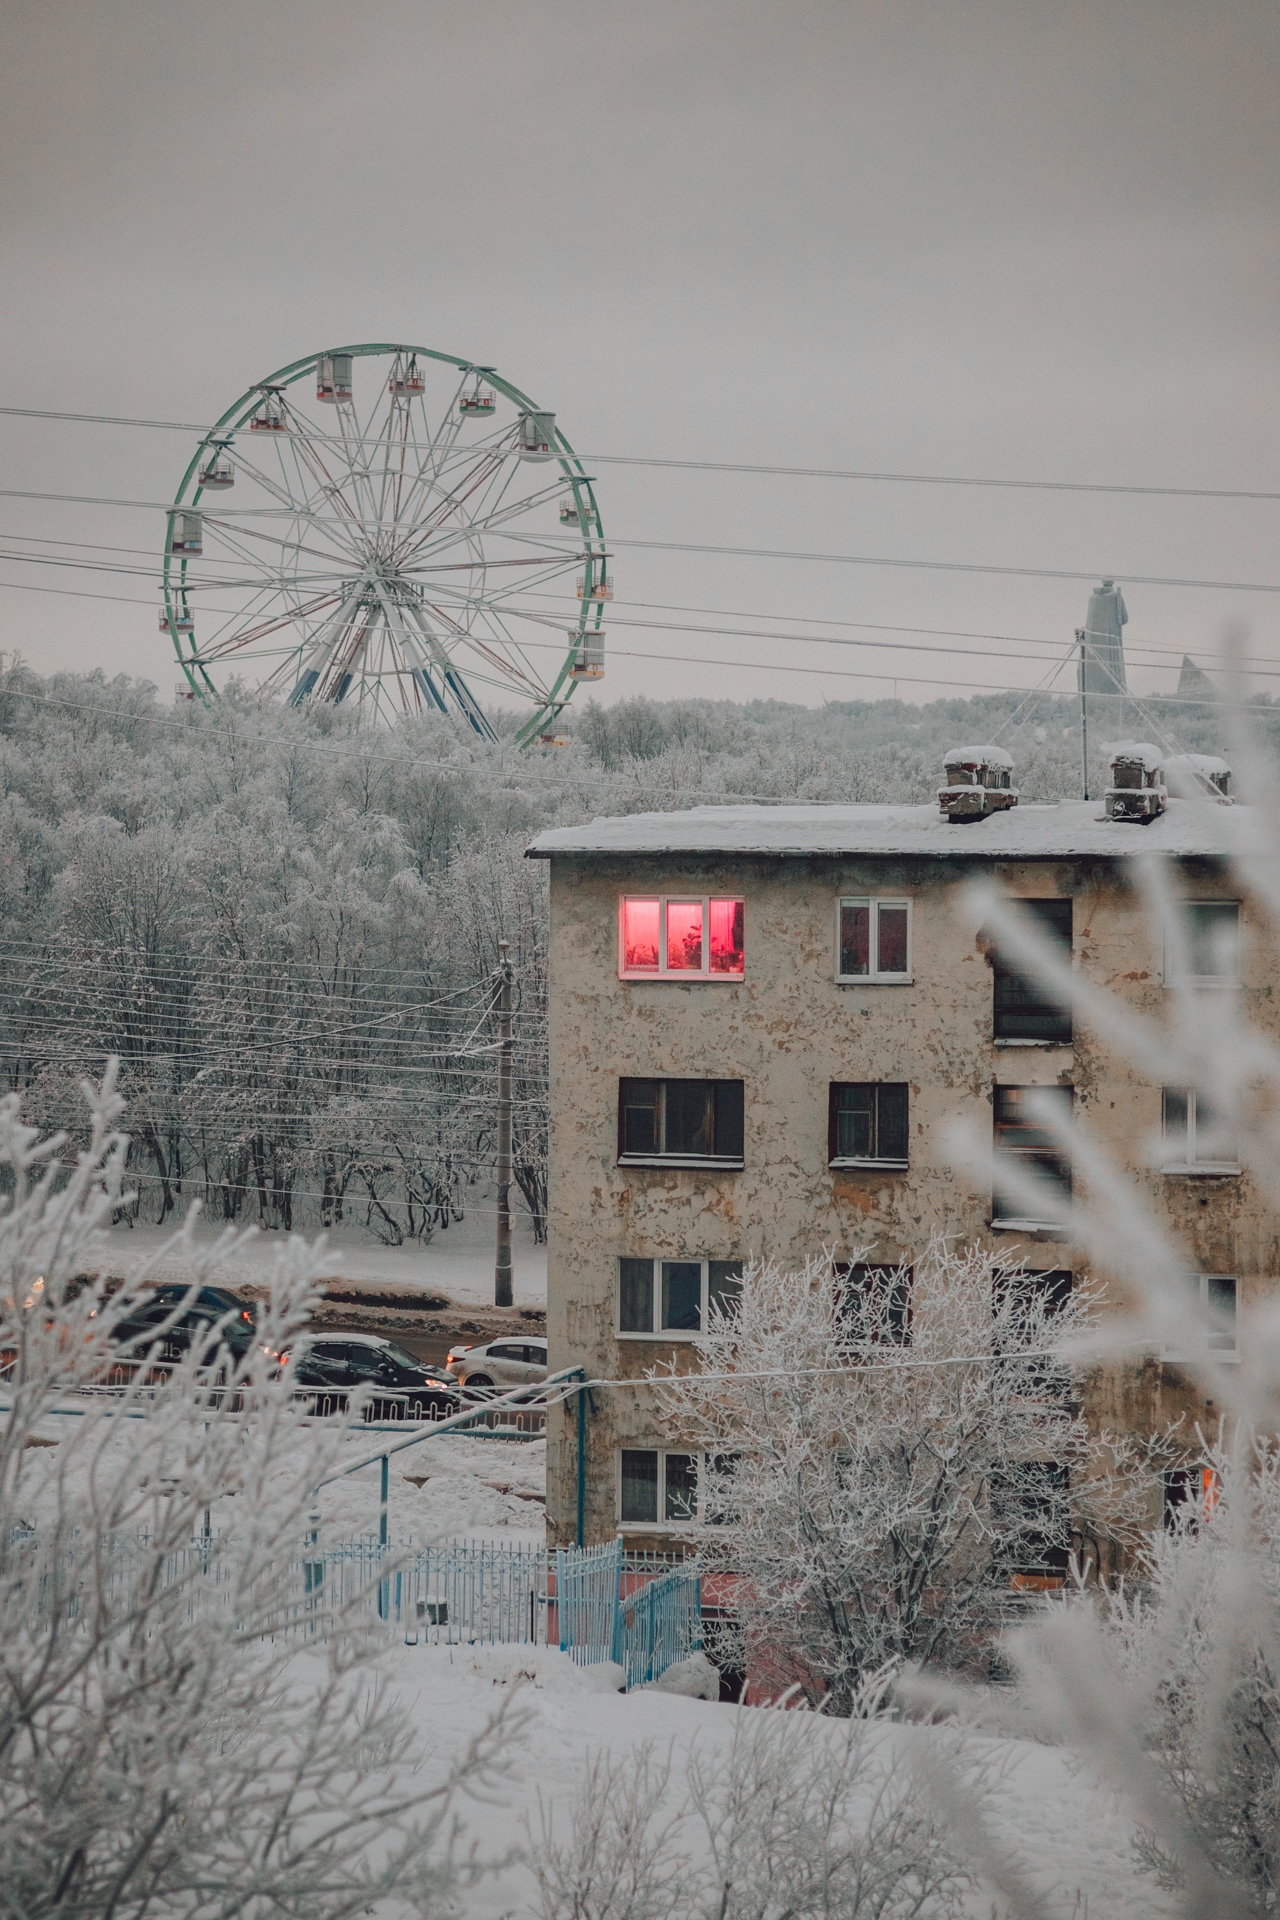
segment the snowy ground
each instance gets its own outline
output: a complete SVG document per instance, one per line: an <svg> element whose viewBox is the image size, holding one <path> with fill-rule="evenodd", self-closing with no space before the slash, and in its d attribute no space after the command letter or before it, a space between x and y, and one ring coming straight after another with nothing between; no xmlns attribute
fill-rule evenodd
<svg viewBox="0 0 1280 1920"><path fill-rule="evenodd" d="M707 1748L727 1747L738 1711L759 1712L645 1691L622 1696L610 1689L615 1670L577 1669L566 1655L544 1649L395 1646L383 1656L383 1672L412 1708L422 1729L420 1774L439 1778L495 1704L510 1699L529 1717L512 1742L501 1807L462 1805L472 1835L489 1858L526 1844L525 1819L539 1832L539 1796L552 1810L561 1835L588 1755L605 1747L616 1754L652 1741L662 1755L672 1748L676 1783L692 1740ZM1104 1795L1073 1767L1070 1755L1028 1742L987 1743L985 1751L1003 1771L992 1834L1018 1861L1046 1902L1045 1920L1154 1920L1173 1911L1153 1883L1136 1872L1131 1853L1132 1823L1112 1795ZM492 1920L537 1912L535 1883L528 1865L515 1863L461 1896L466 1920ZM990 1894L973 1902L974 1920L990 1920ZM917 1739L917 1729L888 1729L887 1739ZM814 1738L825 1738L829 1723L813 1720Z"/></svg>
<svg viewBox="0 0 1280 1920"><path fill-rule="evenodd" d="M493 1306L494 1235L492 1214L481 1210L436 1236L427 1246L382 1247L365 1229L349 1225L326 1237L325 1276L386 1292L439 1293L459 1306ZM91 1266L104 1274L128 1280L174 1239L173 1227L140 1226L111 1228L105 1253ZM535 1247L527 1218L518 1214L513 1221L514 1304L518 1307L546 1308L546 1247ZM260 1283L284 1236L259 1231L224 1264L219 1278L229 1286ZM186 1278L190 1263L174 1252L160 1259L151 1277L160 1282ZM194 1230L201 1251L214 1245L223 1229L201 1219Z"/></svg>

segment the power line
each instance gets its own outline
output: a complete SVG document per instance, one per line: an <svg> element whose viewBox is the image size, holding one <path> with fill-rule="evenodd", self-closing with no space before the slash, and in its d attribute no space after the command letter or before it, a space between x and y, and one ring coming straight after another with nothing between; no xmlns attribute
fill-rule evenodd
<svg viewBox="0 0 1280 1920"><path fill-rule="evenodd" d="M1169 498L1280 500L1280 491L1160 486L1137 484L983 477L875 470L861 470L578 452L575 456L580 462L635 467L864 482L965 487L1011 490L1114 494ZM0 415L71 422L174 431L202 436L228 432L226 428L154 419L7 406L0 406ZM288 432L281 437L309 437Z"/></svg>
<svg viewBox="0 0 1280 1920"><path fill-rule="evenodd" d="M1092 581L1102 577L1102 569L1078 570L1018 567L993 564L838 554L817 551L611 538L609 548L790 560L996 576ZM1122 578L1129 584L1226 591L1280 593L1280 585L1138 574L1124 568L1115 568L1109 577ZM37 499L73 504L109 505L169 512L173 503L156 503L0 488L0 497ZM579 557L579 550L553 546L549 541L528 540L555 558L571 560ZM505 533L504 538L527 538Z"/></svg>
<svg viewBox="0 0 1280 1920"><path fill-rule="evenodd" d="M769 549L760 547L659 541L610 537L609 548L760 558L984 575L1090 581L1103 577L1100 568L1086 571L1020 567L993 564L921 559L903 559L802 550ZM1125 584L1245 592L1280 593L1280 585L1138 574L1125 569L1115 569L1109 577L1122 578ZM547 551L559 551L572 558L567 549L552 549L548 542Z"/></svg>
<svg viewBox="0 0 1280 1920"><path fill-rule="evenodd" d="M831 644L827 637L794 631L778 632L773 628L713 627L693 623L638 620L617 612L615 608L634 606L681 612L725 613L726 617L773 620L775 626L787 617L683 606L679 603L646 603L617 601L609 613L609 625L637 627L658 631L716 634L727 636ZM1019 646L1056 646L1062 643L1037 636L1016 636L978 631L928 628L896 623L840 621L804 616L805 623L879 632L980 640L996 640ZM129 573L149 578L154 569L115 568L93 562L0 552L0 559L16 559L35 564ZM1179 659L1186 650L1130 640L1126 646L1126 657L1132 665L1145 660ZM972 654L973 650L948 648L904 648L900 642L844 641L837 644L878 645L923 652ZM507 601L505 612L544 624L555 624L538 613ZM1262 661L1264 675L1280 675L1280 665L1265 656L1242 656L1239 664ZM96 597L122 604L152 605L156 603L127 596L78 594L73 597ZM94 545L95 551L143 554L148 550ZM233 616L235 609L205 606L200 607L203 614ZM242 583L201 581L187 584L186 592L211 583L225 587ZM540 594L534 589L530 597L563 599L567 606L578 604L567 596ZM0 582L17 590L33 590L24 583ZM984 648L987 657L1022 657L998 654ZM0 537L37 540L39 536L4 536ZM92 543L69 542L65 545L88 546ZM51 539L40 544L59 544Z"/></svg>

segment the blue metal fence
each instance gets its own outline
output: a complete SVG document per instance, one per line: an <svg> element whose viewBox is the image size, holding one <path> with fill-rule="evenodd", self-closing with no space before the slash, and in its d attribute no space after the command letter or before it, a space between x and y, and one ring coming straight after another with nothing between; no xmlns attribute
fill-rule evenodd
<svg viewBox="0 0 1280 1920"><path fill-rule="evenodd" d="M261 1583L244 1629L270 1637L323 1635L345 1619L413 1644L555 1644L582 1665L613 1660L624 1669L628 1687L650 1681L701 1646L699 1571L697 1561L623 1555L620 1541L596 1548L556 1550L522 1544L456 1540L419 1548L387 1545L370 1538L325 1545L316 1540L283 1557L274 1576ZM164 1620L195 1621L225 1610L241 1621L247 1597L236 1575L235 1544L215 1537L198 1539L166 1556L162 1583ZM55 1564L41 1563L33 1536L32 1625L78 1619L85 1570L74 1547ZM105 1575L110 1603L127 1607L140 1579L154 1567L147 1536L118 1536L95 1546L94 1589L100 1596Z"/></svg>

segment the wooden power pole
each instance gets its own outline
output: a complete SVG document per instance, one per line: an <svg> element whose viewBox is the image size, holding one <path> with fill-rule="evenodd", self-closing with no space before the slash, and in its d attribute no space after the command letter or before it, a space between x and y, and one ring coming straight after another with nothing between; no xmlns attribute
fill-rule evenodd
<svg viewBox="0 0 1280 1920"><path fill-rule="evenodd" d="M1080 647L1080 688L1082 777L1083 797L1086 802L1089 798L1086 685L1087 663L1087 638L1085 629L1076 629L1075 635Z"/></svg>
<svg viewBox="0 0 1280 1920"><path fill-rule="evenodd" d="M513 1303L510 1198L512 1147L512 999L513 971L509 959L509 944L503 940L499 944L500 959L499 1018L497 1183L497 1223L495 1277L495 1306L510 1307Z"/></svg>

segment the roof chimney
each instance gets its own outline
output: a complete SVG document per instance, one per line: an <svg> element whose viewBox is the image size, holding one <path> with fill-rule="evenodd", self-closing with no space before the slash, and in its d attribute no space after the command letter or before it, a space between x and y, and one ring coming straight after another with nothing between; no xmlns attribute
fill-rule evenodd
<svg viewBox="0 0 1280 1920"><path fill-rule="evenodd" d="M982 819L993 813L1016 806L1020 794L1012 786L1012 759L1006 751L992 744L977 746L959 746L947 750L943 756L947 784L938 790L939 805L943 815L954 823L963 823Z"/></svg>

